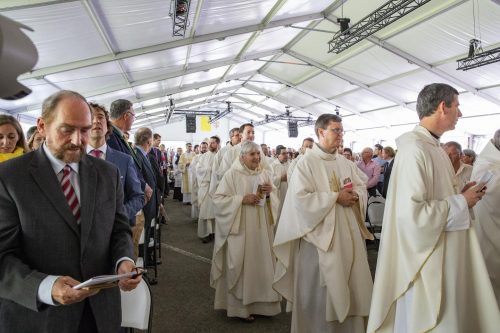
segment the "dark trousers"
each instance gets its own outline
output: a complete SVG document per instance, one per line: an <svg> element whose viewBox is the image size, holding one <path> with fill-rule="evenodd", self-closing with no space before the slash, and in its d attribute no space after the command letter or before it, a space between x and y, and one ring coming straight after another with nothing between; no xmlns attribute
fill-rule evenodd
<svg viewBox="0 0 500 333"><path fill-rule="evenodd" d="M376 188L381 195L383 191L383 184L385 183L381 182L378 182Z"/></svg>
<svg viewBox="0 0 500 333"><path fill-rule="evenodd" d="M98 332L94 316L88 299L86 299L82 302L84 302L84 308L81 320L79 324L78 331L78 333L98 333Z"/></svg>
<svg viewBox="0 0 500 333"><path fill-rule="evenodd" d="M173 199L176 199L180 201L181 203L183 200L183 195L181 191L181 187L174 187L174 190Z"/></svg>

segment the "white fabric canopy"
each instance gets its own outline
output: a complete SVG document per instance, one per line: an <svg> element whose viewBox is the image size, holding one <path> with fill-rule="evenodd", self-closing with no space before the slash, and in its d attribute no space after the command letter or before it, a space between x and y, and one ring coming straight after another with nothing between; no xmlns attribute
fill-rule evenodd
<svg viewBox="0 0 500 333"><path fill-rule="evenodd" d="M72 89L108 107L114 99L123 98L133 101L137 116L134 128L149 126L168 136L165 114L168 97L172 97L177 109L200 110L226 110L226 101L232 101L233 111L227 116L229 128L251 120L260 121L267 115L284 113L287 105L294 116L316 116L325 112L334 112L337 106L344 119L345 145L354 147L381 142L392 143L395 137L418 122L415 110L416 95L424 85L434 82L447 82L459 90L463 118L448 136L465 143L472 134L476 139L473 148L478 149L500 125L500 62L467 71L456 71L456 60L466 56L470 39L479 37L485 50L500 46L500 5L490 0L454 0L432 1L339 54L329 53L327 43L339 28L335 20L342 16L351 18L351 26L389 0L335 0L302 1L297 0L191 0L188 24L184 38L172 36L171 2L167 0L80 0L56 1L1 1L0 14L32 27L35 32L26 32L38 48L39 60L33 72L22 75L20 81L34 91L29 97L15 101L0 100L0 112L21 115L24 123L34 123L44 98L59 89ZM277 130L286 142L287 122L280 121L255 128L261 138L274 138ZM311 135L311 126L299 128L299 138ZM184 116L171 117L171 122L183 121ZM476 22L472 19L474 2ZM304 30L299 27L331 32Z"/></svg>

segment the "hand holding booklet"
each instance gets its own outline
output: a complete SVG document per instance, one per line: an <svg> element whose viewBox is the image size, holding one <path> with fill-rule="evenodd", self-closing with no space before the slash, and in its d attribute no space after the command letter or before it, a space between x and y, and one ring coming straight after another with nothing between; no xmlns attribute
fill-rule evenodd
<svg viewBox="0 0 500 333"><path fill-rule="evenodd" d="M134 278L144 273L144 270L135 270L128 273L113 275L107 275L97 276L89 279L73 287L73 289L84 289L88 290L95 289L103 289L108 288L115 287L120 280L125 280L130 278Z"/></svg>

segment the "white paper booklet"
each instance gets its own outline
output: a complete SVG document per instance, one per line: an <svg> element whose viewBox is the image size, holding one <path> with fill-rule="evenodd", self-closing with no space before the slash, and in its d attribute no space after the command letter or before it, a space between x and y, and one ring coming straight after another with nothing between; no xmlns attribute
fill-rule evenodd
<svg viewBox="0 0 500 333"><path fill-rule="evenodd" d="M137 272L133 271L133 272L115 275L107 275L97 276L83 282L73 287L73 289L78 289L87 288L100 285L104 285L109 284L111 287L111 284L120 280L131 278L137 275Z"/></svg>

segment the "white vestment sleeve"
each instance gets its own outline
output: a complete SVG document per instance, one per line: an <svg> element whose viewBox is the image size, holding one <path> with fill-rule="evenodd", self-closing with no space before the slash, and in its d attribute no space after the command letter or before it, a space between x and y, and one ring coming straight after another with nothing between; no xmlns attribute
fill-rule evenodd
<svg viewBox="0 0 500 333"><path fill-rule="evenodd" d="M460 194L456 194L458 195L453 195L445 199L449 205L449 211L446 224L445 231L454 231L465 230L470 227L470 216L468 206L464 196Z"/></svg>

